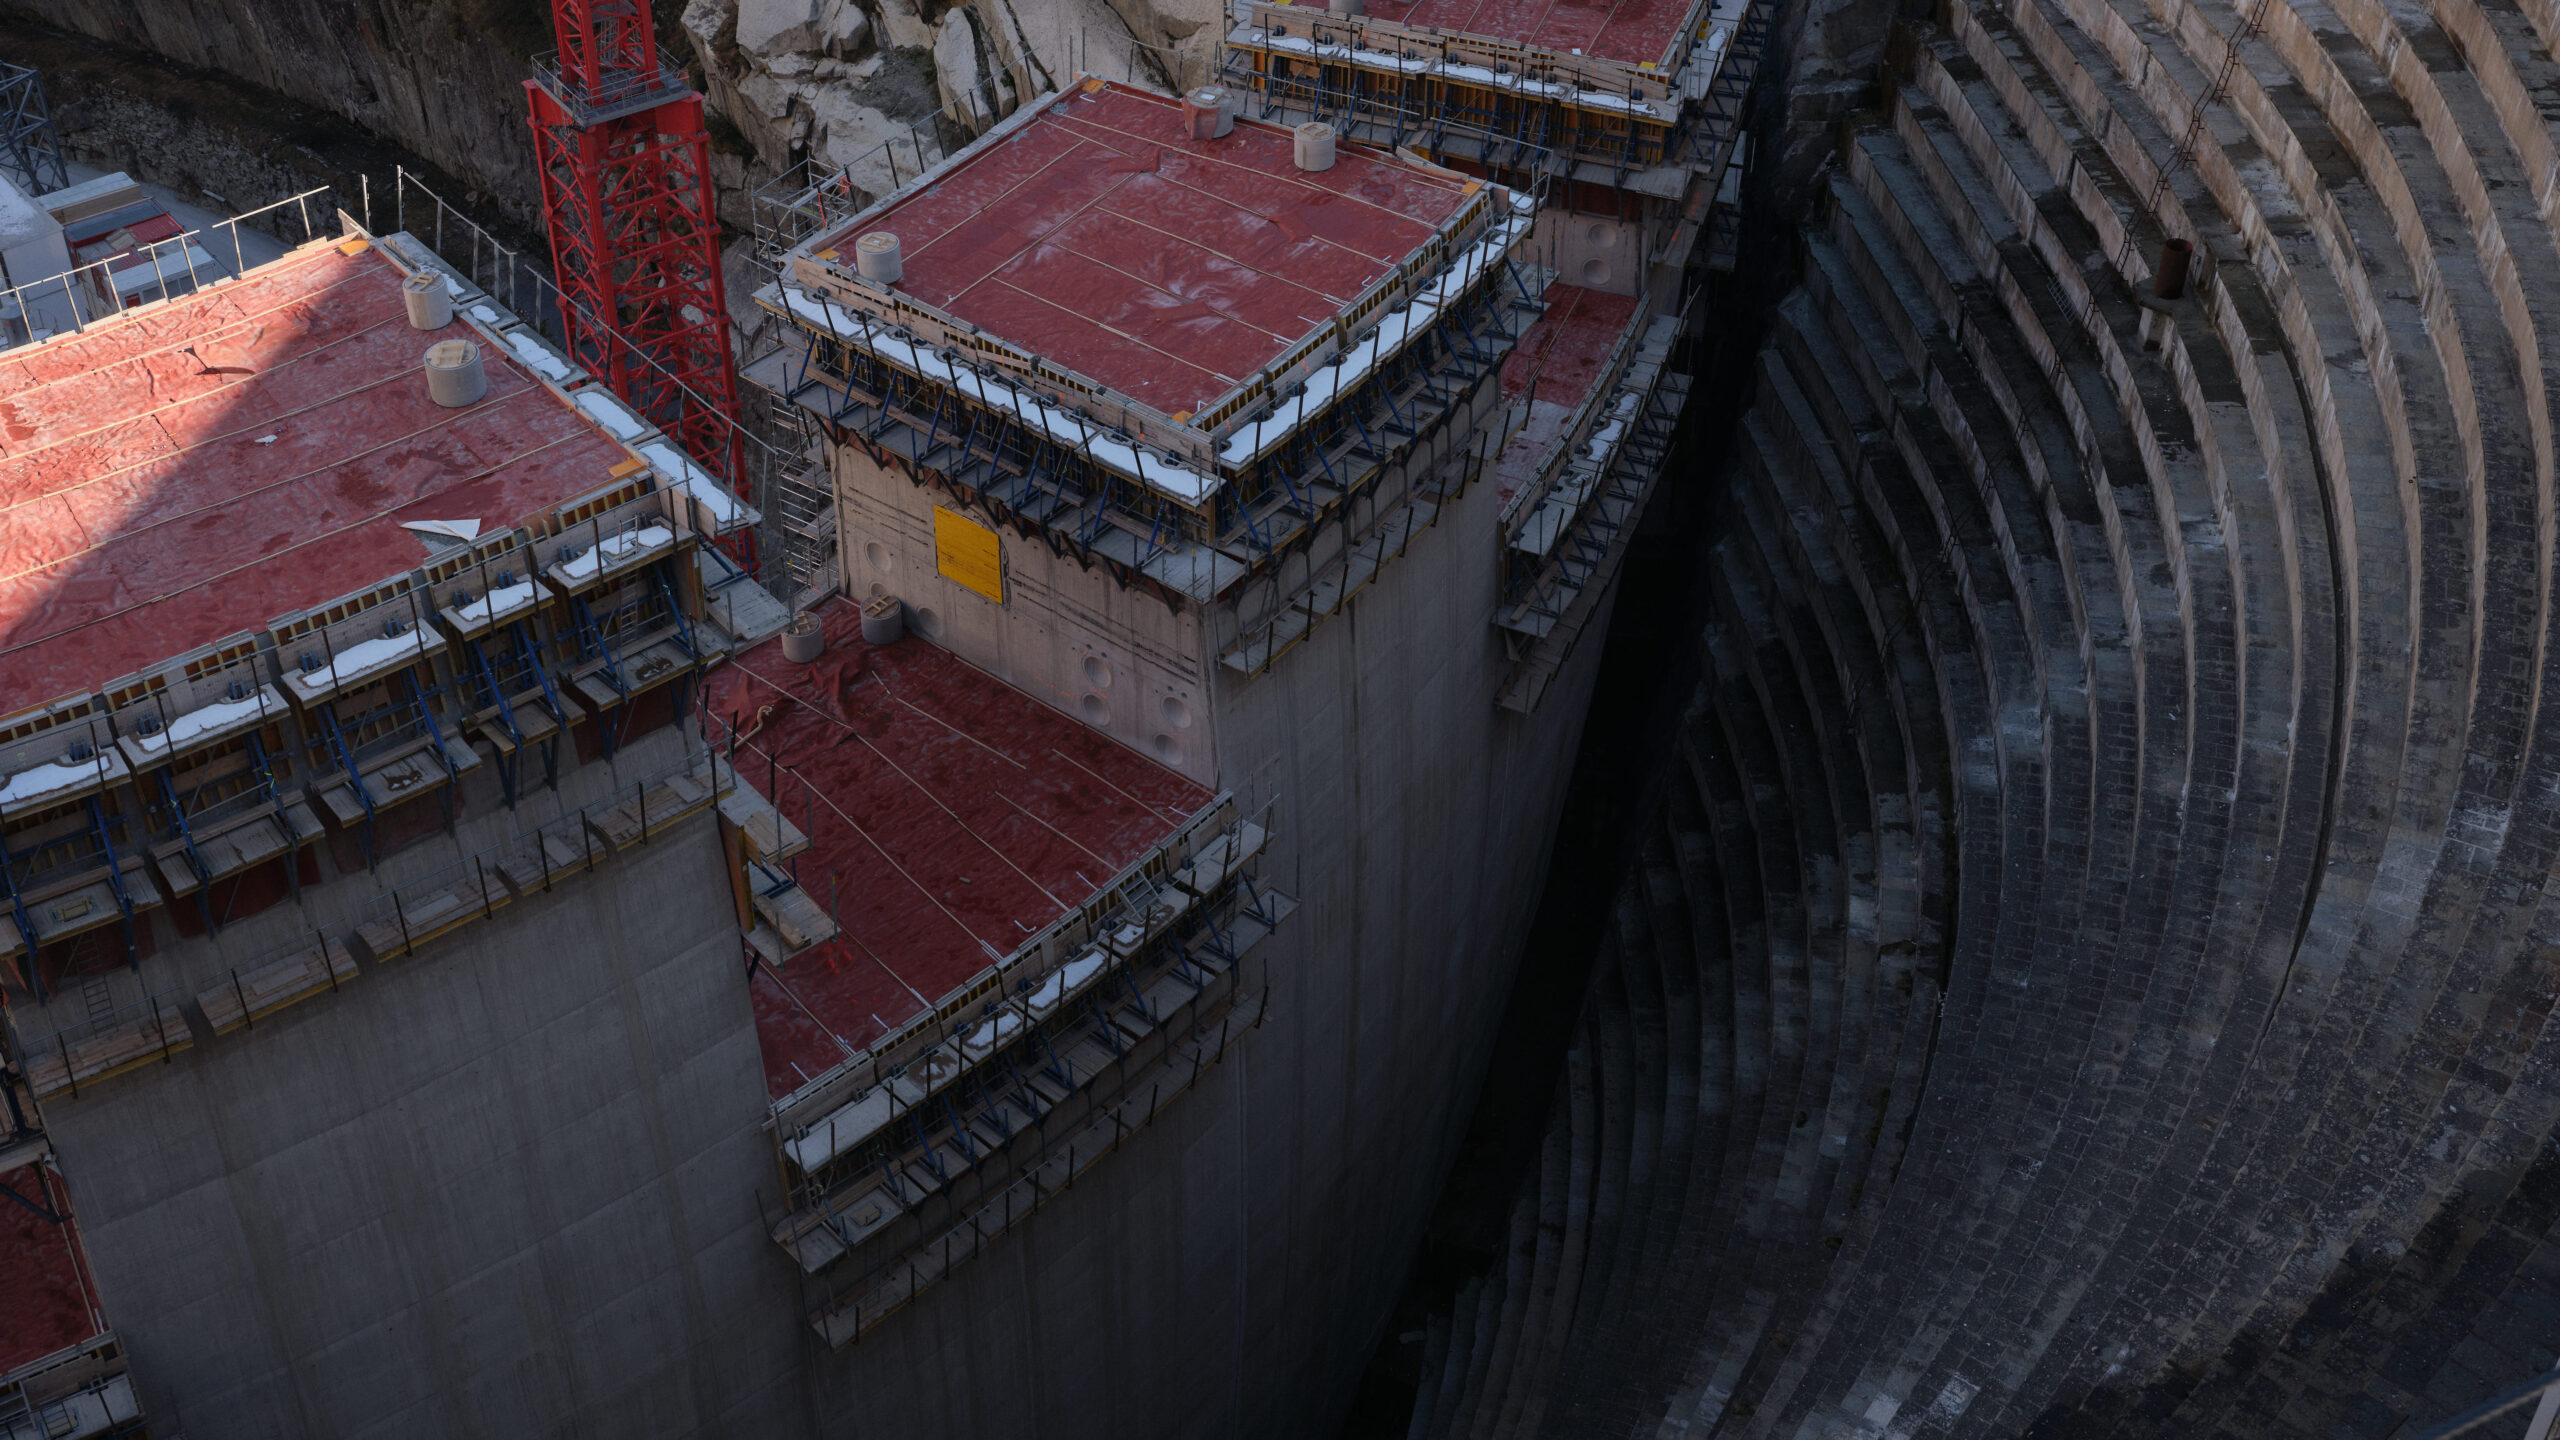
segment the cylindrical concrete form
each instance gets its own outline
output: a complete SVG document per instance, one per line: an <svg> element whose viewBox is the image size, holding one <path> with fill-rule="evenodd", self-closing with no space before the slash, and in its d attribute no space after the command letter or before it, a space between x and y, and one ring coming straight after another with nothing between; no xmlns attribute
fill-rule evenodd
<svg viewBox="0 0 2560 1440"><path fill-rule="evenodd" d="M1310 122L1297 126L1294 132L1294 155L1296 167L1303 171L1318 172L1328 170L1334 165L1336 137L1332 126L1321 122Z"/></svg>
<svg viewBox="0 0 2560 1440"><path fill-rule="evenodd" d="M2186 289L2193 247L2187 239L2173 238L2164 239L2155 278L2155 294L2158 299L2171 300L2180 299Z"/></svg>
<svg viewBox="0 0 2560 1440"><path fill-rule="evenodd" d="M902 639L905 631L902 603L893 595L881 595L873 598L863 605L861 619L861 631L864 642L874 645L888 645Z"/></svg>
<svg viewBox="0 0 2560 1440"><path fill-rule="evenodd" d="M815 660L823 653L825 642L819 619L815 614L803 614L793 617L782 633L782 651L787 660L797 663L807 663Z"/></svg>
<svg viewBox="0 0 2560 1440"><path fill-rule="evenodd" d="M1183 100L1188 135L1196 141L1223 137L1232 132L1234 121L1234 106L1229 93L1221 87L1205 86L1189 92Z"/></svg>
<svg viewBox="0 0 2560 1440"><path fill-rule="evenodd" d="M432 331L444 328L453 321L452 295L441 273L433 270L422 270L405 279L402 288L408 321L415 330Z"/></svg>
<svg viewBox="0 0 2560 1440"><path fill-rule="evenodd" d="M873 231L860 236L855 244L857 273L864 279L882 285L898 284L902 278L902 251L898 236L888 231Z"/></svg>
<svg viewBox="0 0 2560 1440"><path fill-rule="evenodd" d="M461 408L475 403L485 396L488 386L480 348L474 341L450 338L430 346L423 357L430 397L439 405L448 408Z"/></svg>

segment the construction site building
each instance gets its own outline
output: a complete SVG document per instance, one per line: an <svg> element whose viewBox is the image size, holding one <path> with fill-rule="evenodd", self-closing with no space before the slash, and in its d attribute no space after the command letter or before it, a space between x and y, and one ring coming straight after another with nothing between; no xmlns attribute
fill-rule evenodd
<svg viewBox="0 0 2560 1440"><path fill-rule="evenodd" d="M1594 269L1551 160L1287 119L1273 80L1172 97L1078 79L872 203L823 206L759 295L793 340L746 375L804 436L780 603L713 544L769 520L410 234L345 236L0 355L12 564L1 582L0 860L7 879L9 1210L0 1270L46 1298L0 1323L0 1420L33 1434L190 1433L1304 1433L1332 1419L1365 1361L1483 1067L1552 837L1624 552L1655 491L1687 386L1675 355L1721 161L1700 171L1696 96L1645 167L1609 171L1630 262Z"/></svg>

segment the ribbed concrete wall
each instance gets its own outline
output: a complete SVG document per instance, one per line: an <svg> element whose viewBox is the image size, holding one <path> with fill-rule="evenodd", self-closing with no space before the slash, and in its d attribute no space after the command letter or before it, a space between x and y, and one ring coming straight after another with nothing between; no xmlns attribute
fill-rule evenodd
<svg viewBox="0 0 2560 1440"><path fill-rule="evenodd" d="M2496 0L1955 0L1895 36L1873 109L1846 125L1758 371L1713 564L1710 665L1646 859L1626 880L1508 1260L1433 1324L1417 1424L1430 1435L2384 1435L2408 1433L2560 1358L2554 981L2545 895L2560 839L2549 715L2554 443L2555 142L2543 111L2560 14ZM2193 242L2197 279L2177 303L2146 306L2164 237Z"/></svg>
<svg viewBox="0 0 2560 1440"><path fill-rule="evenodd" d="M772 1145L763 1132L762 1070L714 823L706 813L537 899L511 906L290 1009L45 1109L110 1319L127 1344L151 1414L198 1436L744 1433L725 1417L763 1387L793 1388L801 1334L789 1272L767 1237L756 1191L774 1194ZM361 879L315 888L311 913L289 905L223 932L235 960L314 922L343 934L343 906ZM393 883L451 860L442 838L385 864ZM638 774L675 756L672 731L624 753ZM198 945L149 963L189 963L194 984L213 984L220 966ZM609 783L600 764L572 774L579 791ZM504 811L463 834L485 842Z"/></svg>

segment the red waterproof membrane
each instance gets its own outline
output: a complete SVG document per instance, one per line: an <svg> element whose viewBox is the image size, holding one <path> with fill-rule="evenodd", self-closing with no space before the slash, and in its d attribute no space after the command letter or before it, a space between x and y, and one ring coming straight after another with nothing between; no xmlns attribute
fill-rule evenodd
<svg viewBox="0 0 2560 1440"><path fill-rule="evenodd" d="M0 1194L0 1375L5 1375L102 1334L85 1262L63 1184L41 1163L0 1174L0 1180L17 1198ZM36 1212L38 1204L63 1218L61 1224Z"/></svg>
<svg viewBox="0 0 2560 1440"><path fill-rule="evenodd" d="M199 646L408 572L427 554L402 520L472 520L499 531L604 485L627 452L488 342L481 344L489 392L477 405L445 410L429 398L420 361L431 342L473 333L461 325L430 335L409 328L400 293L401 273L379 255L318 247L251 271L246 277L75 335L0 355L0 715L84 690Z"/></svg>
<svg viewBox="0 0 2560 1440"><path fill-rule="evenodd" d="M1180 102L1115 85L1080 90L860 227L900 237L903 279L898 288L1040 357L1174 416L1197 412L1334 317L1376 280L1413 255L1477 184L1341 142L1331 170L1297 171L1290 131L1241 119L1224 139L1191 141Z"/></svg>
<svg viewBox="0 0 2560 1440"><path fill-rule="evenodd" d="M1545 291L1546 312L1524 333L1504 365L1501 382L1505 402L1529 396L1529 416L1496 458L1497 491L1504 503L1539 474L1562 440L1568 423L1602 377L1604 367L1635 313L1636 299L1555 282Z"/></svg>
<svg viewBox="0 0 2560 1440"><path fill-rule="evenodd" d="M1692 9L1692 0L1597 0L1597 4L1569 0L1370 0L1365 12L1371 18L1538 47L1557 54L1578 53L1628 64L1662 63Z"/></svg>
<svg viewBox="0 0 2560 1440"><path fill-rule="evenodd" d="M785 1096L960 986L1141 858L1212 798L1209 791L919 639L876 648L861 641L858 607L839 599L820 611L829 650L814 664L791 664L771 640L711 673L706 706L745 737L734 755L742 779L775 800L812 843L796 862L798 883L842 925L842 934L778 967L758 966L751 986L770 1093Z"/></svg>

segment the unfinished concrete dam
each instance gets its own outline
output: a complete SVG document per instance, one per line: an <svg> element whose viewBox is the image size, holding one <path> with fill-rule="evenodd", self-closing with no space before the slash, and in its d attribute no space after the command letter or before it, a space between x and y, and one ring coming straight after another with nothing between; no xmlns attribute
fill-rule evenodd
<svg viewBox="0 0 2560 1440"><path fill-rule="evenodd" d="M36 71L0 71L13 175L0 234L0 877L0 1434L1674 1437L2532 1436L2560 1413L2560 924L2560 715L2550 716L2560 275L2560 9L2538 0L1666 0L1068 5L558 0L557 7L4 4L0 35L103 57L44 106ZM115 65L337 113L480 196L476 219L416 181L146 142L185 121Z"/></svg>

